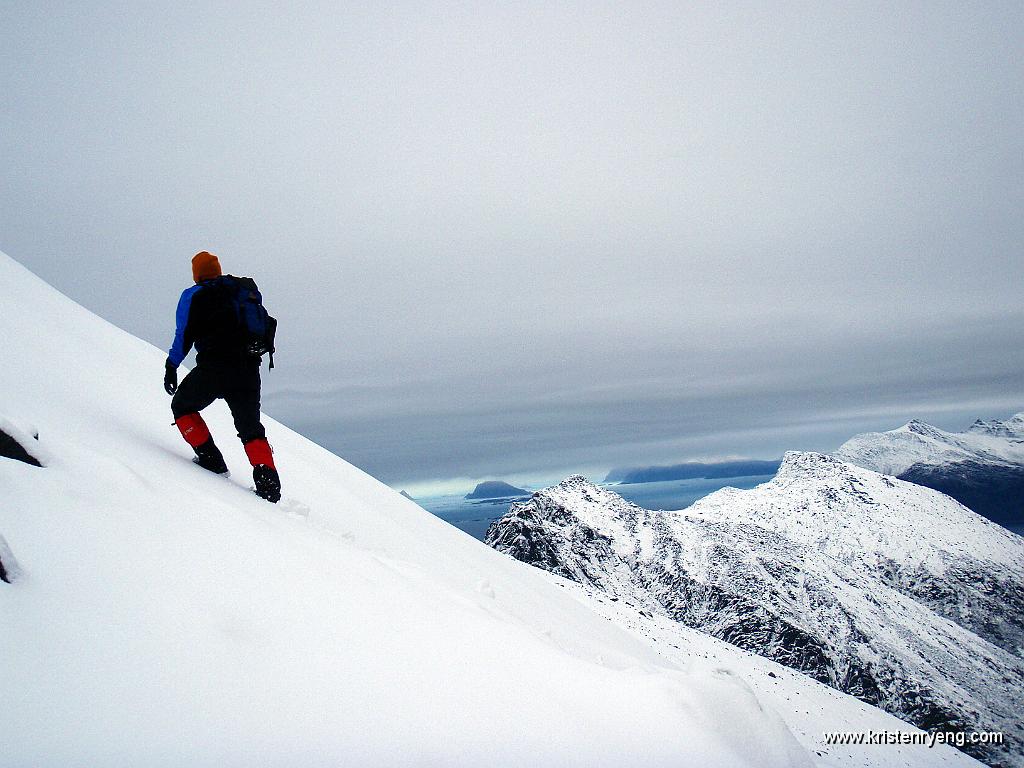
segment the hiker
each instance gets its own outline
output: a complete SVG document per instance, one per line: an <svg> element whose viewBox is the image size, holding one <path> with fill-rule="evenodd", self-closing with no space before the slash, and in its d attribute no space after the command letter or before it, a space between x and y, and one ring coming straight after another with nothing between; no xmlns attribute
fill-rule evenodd
<svg viewBox="0 0 1024 768"><path fill-rule="evenodd" d="M262 298L254 281L223 274L218 257L203 250L192 258L194 285L184 290L177 305L175 336L165 364L164 388L172 397L171 408L177 427L197 456L192 460L205 469L218 474L228 473L224 459L199 412L220 397L225 400L231 412L237 432L252 467L256 494L275 504L280 498L280 480L260 416L260 354L270 352L270 367L273 367L273 334L277 324L262 307ZM195 368L178 384L177 369L194 344L197 351Z"/></svg>

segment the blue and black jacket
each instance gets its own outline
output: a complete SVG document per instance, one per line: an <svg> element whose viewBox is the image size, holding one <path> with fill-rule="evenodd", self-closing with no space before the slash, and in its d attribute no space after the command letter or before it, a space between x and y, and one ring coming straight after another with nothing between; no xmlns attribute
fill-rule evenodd
<svg viewBox="0 0 1024 768"><path fill-rule="evenodd" d="M245 362L244 346L233 301L234 292L222 276L196 284L188 288L181 294L176 311L176 328L173 342L168 352L168 362L177 369L194 345L197 351L196 364L220 363L237 365ZM260 364L257 357L255 364Z"/></svg>

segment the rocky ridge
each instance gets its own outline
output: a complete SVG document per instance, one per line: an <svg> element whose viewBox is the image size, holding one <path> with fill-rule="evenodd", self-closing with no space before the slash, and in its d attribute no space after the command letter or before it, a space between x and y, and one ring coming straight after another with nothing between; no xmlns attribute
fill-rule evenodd
<svg viewBox="0 0 1024 768"><path fill-rule="evenodd" d="M940 493L867 470L822 454L788 453L774 480L752 490L722 489L681 512L656 512L642 509L576 475L515 505L488 531L487 544L514 557L772 659L881 708L927 730L1003 730L1008 738L1004 748L964 748L992 765L1024 765L1020 716L1024 703L1024 540L988 521Z"/></svg>

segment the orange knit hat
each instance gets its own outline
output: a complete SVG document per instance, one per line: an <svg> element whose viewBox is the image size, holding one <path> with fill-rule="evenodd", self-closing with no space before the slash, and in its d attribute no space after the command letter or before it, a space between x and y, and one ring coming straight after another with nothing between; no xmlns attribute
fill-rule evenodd
<svg viewBox="0 0 1024 768"><path fill-rule="evenodd" d="M197 283L215 278L222 275L221 266L217 257L207 251L203 251L196 254L192 260L192 269L194 281Z"/></svg>

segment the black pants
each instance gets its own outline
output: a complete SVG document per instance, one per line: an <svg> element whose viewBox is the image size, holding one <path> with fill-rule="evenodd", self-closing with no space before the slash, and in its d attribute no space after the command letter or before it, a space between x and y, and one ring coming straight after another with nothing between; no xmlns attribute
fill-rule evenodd
<svg viewBox="0 0 1024 768"><path fill-rule="evenodd" d="M265 430L260 421L260 395L261 379L258 365L199 364L182 380L170 404L175 420L187 414L200 412L218 398L225 400L231 412L238 435L243 444L252 440L265 437Z"/></svg>

